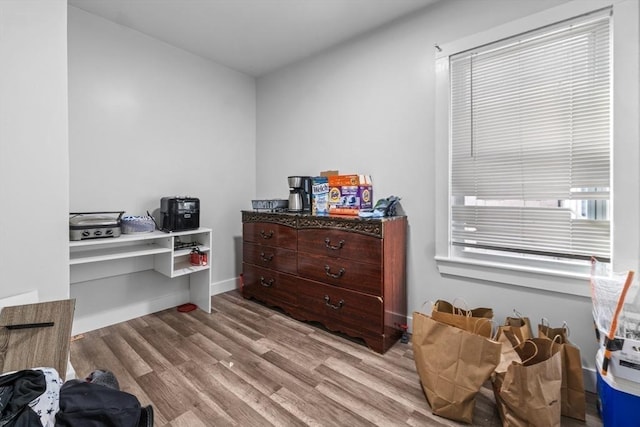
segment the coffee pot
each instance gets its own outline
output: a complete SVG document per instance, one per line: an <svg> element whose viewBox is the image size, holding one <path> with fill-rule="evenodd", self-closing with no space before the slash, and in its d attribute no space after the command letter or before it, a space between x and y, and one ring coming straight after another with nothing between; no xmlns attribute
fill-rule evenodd
<svg viewBox="0 0 640 427"><path fill-rule="evenodd" d="M311 192L312 182L311 177L305 176L288 176L288 183L290 190L288 205L288 211L293 212L311 212Z"/></svg>

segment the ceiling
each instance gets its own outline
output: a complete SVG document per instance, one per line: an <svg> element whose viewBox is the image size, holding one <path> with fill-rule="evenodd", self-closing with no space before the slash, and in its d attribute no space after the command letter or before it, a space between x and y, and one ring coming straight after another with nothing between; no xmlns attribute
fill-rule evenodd
<svg viewBox="0 0 640 427"><path fill-rule="evenodd" d="M259 76L314 54L416 11L439 0L68 0L69 4L106 19L131 28L180 48L252 76Z"/></svg>

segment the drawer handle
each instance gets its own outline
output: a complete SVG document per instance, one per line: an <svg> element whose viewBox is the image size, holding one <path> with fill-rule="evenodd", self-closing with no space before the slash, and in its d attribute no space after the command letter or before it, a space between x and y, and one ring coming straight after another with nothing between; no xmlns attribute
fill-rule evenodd
<svg viewBox="0 0 640 427"><path fill-rule="evenodd" d="M274 233L273 230L272 230L267 233L263 230L262 229L260 233L263 238L264 239L268 239L272 238Z"/></svg>
<svg viewBox="0 0 640 427"><path fill-rule="evenodd" d="M326 275L335 279L337 279L341 277L345 274L346 270L343 268L342 267L336 275L336 273L332 273L330 272L331 268L329 265L325 265L325 269Z"/></svg>
<svg viewBox="0 0 640 427"><path fill-rule="evenodd" d="M273 254L268 255L268 256L263 252L261 252L260 255L261 259L265 262L268 262L272 260L274 256Z"/></svg>
<svg viewBox="0 0 640 427"><path fill-rule="evenodd" d="M331 298L327 295L325 295L324 298L326 306L327 306L333 309L341 309L344 304L344 300L342 299L339 301L337 305L331 304L330 299Z"/></svg>
<svg viewBox="0 0 640 427"><path fill-rule="evenodd" d="M345 242L346 241L342 240L339 241L337 246L335 246L331 245L331 241L329 237L328 236L325 240L325 244L326 248L333 250L340 250L343 246Z"/></svg>
<svg viewBox="0 0 640 427"><path fill-rule="evenodd" d="M265 281L264 277L261 276L260 281L261 285L265 287L270 287L273 285L274 281L274 279L273 278L267 281Z"/></svg>

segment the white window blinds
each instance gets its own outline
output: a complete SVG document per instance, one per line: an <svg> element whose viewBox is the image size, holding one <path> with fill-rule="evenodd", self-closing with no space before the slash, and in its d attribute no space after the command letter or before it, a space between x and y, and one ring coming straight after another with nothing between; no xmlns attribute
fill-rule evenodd
<svg viewBox="0 0 640 427"><path fill-rule="evenodd" d="M610 257L610 223L608 213L610 190L611 124L611 84L610 9L592 14L450 57L451 100L451 242L455 246L473 250L494 250L566 258L588 258L593 255L607 262Z"/></svg>

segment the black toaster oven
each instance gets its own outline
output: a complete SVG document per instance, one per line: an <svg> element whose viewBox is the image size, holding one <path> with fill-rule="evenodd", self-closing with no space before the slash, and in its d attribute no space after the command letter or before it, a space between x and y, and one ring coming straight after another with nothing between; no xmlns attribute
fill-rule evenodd
<svg viewBox="0 0 640 427"><path fill-rule="evenodd" d="M161 229L164 231L178 231L198 229L199 225L200 202L198 198L184 197L163 197L161 200L161 207L160 212L162 220L162 225Z"/></svg>

